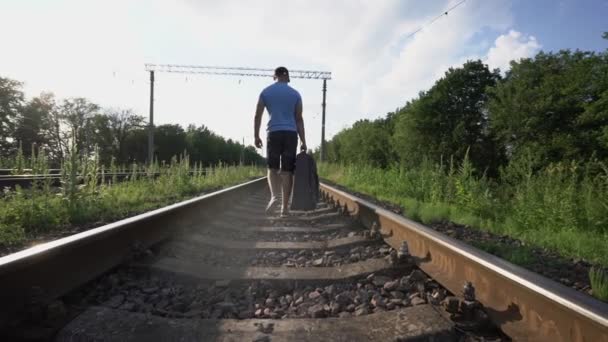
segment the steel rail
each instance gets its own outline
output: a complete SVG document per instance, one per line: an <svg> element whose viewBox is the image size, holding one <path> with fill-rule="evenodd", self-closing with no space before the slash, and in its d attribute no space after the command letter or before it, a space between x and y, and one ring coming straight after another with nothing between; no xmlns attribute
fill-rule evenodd
<svg viewBox="0 0 608 342"><path fill-rule="evenodd" d="M608 304L602 302L572 289L451 238L431 229L329 185L321 184L322 192L340 205L345 206L349 213L358 217L365 226L371 227L374 223L378 224L387 243L398 250L403 240L407 242L411 254L418 259L420 268L453 293L460 294L466 281L472 282L476 290L477 299L483 304L493 322L515 341L565 341L608 342Z"/></svg>
<svg viewBox="0 0 608 342"><path fill-rule="evenodd" d="M0 176L9 176L13 174L16 170L15 169L11 169L5 168L4 169L0 169ZM61 169L48 169L49 174L59 174L61 173ZM21 169L25 172L30 172L25 174L32 174L30 173L34 170L30 169Z"/></svg>
<svg viewBox="0 0 608 342"><path fill-rule="evenodd" d="M0 180L8 179L40 178L55 178L64 176L60 173L49 173L47 174L14 174L0 175ZM135 173L131 171L126 171L124 172L98 172L97 175L99 178L102 174L106 176L119 175L130 175ZM207 173L214 169L211 168L206 168L199 170L191 170L187 171L191 174L196 173ZM136 171L135 174L140 175L147 175L151 173L144 171ZM162 174L161 172L154 172L151 174L157 175ZM76 174L77 177L82 177L84 174Z"/></svg>
<svg viewBox="0 0 608 342"><path fill-rule="evenodd" d="M4 328L14 320L25 316L35 305L44 305L129 259L135 253L167 238L173 233L182 228L187 227L195 222L206 213L211 213L258 189L266 184L265 177L191 199L57 240L41 244L0 258L0 329Z"/></svg>
<svg viewBox="0 0 608 342"><path fill-rule="evenodd" d="M12 188L18 185L28 187L32 185L35 181L50 181L52 186L59 186L65 175L57 174L24 174L20 175L0 175L0 189L6 187ZM159 172L150 173L137 171L137 172L101 173L96 174L98 179L104 178L104 180L115 178L121 181L135 175L138 177L145 177L152 176L157 177L163 174ZM189 174L194 174L196 173L205 175L211 172L209 168L198 171L189 170ZM77 174L76 176L79 183L83 183L84 179L82 174Z"/></svg>

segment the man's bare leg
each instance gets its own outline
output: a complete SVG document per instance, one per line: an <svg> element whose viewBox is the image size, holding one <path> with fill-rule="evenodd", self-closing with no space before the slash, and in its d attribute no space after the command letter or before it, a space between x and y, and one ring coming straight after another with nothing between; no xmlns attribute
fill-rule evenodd
<svg viewBox="0 0 608 342"><path fill-rule="evenodd" d="M281 185L282 181L277 169L268 169L267 177L271 196L270 200L266 208L266 213L270 213L279 203L279 197L281 194Z"/></svg>
<svg viewBox="0 0 608 342"><path fill-rule="evenodd" d="M280 176L282 180L282 199L281 216L286 216L289 212L289 203L291 196L293 184L293 172L286 172L282 171Z"/></svg>

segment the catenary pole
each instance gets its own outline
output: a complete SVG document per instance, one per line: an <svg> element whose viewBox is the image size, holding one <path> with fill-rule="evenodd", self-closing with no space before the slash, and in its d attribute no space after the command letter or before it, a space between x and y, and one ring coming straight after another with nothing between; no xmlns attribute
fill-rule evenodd
<svg viewBox="0 0 608 342"><path fill-rule="evenodd" d="M322 90L323 94L322 101L322 127L321 136L320 157L320 161L324 161L326 153L325 146L325 130L326 108L326 100L327 84L326 79L323 79L323 86Z"/></svg>
<svg viewBox="0 0 608 342"><path fill-rule="evenodd" d="M148 164L152 164L154 161L154 70L150 70L150 94L149 117L148 141Z"/></svg>

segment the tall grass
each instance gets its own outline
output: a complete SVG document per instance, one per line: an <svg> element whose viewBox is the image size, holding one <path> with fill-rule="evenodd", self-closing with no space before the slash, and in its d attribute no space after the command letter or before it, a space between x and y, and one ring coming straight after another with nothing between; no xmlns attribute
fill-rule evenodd
<svg viewBox="0 0 608 342"><path fill-rule="evenodd" d="M132 164L132 174L126 181L118 182L116 178L100 185L97 174L106 172L96 159L83 160L74 154L67 157L62 166L62 188L52 188L47 184L40 184L29 189L22 189L18 187L14 190L4 189L0 201L0 245L9 245L22 243L29 238L62 230L69 226L107 222L172 203L212 189L236 184L250 178L262 176L263 172L260 168L252 166L235 166L219 165L210 169L207 173L203 173L201 165L196 165L197 172L190 174L191 164L187 156L176 157L167 165L153 165L147 168L149 177L138 175L140 167ZM37 155L38 161L31 163L39 168L40 173L44 173L44 156ZM152 172L160 172L160 176L152 177ZM111 171L117 170L117 166L112 163Z"/></svg>
<svg viewBox="0 0 608 342"><path fill-rule="evenodd" d="M608 269L602 269L598 267L593 267L589 274L594 296L604 301L608 301Z"/></svg>
<svg viewBox="0 0 608 342"><path fill-rule="evenodd" d="M319 172L322 177L352 189L401 206L409 217L427 223L435 221L446 220L518 238L531 245L554 250L565 256L584 259L595 264L608 265L608 174L608 168L601 163L592 161L583 165L574 162L554 164L542 170L534 170L531 162L524 159L513 163L501 171L500 182L490 180L476 173L466 157L458 166L453 162L435 164L425 161L415 168L396 167L385 169L356 165L319 164Z"/></svg>

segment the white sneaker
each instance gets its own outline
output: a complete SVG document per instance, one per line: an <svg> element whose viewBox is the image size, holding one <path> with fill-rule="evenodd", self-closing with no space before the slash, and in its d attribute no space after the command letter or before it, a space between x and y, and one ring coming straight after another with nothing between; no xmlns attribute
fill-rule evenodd
<svg viewBox="0 0 608 342"><path fill-rule="evenodd" d="M279 204L279 198L277 197L271 197L271 198L267 205L265 212L268 214L275 210L277 205Z"/></svg>
<svg viewBox="0 0 608 342"><path fill-rule="evenodd" d="M288 217L290 213L289 210L290 209L285 208L281 208L281 210L280 217L283 218Z"/></svg>

